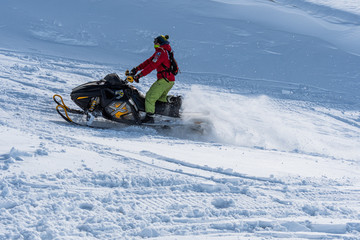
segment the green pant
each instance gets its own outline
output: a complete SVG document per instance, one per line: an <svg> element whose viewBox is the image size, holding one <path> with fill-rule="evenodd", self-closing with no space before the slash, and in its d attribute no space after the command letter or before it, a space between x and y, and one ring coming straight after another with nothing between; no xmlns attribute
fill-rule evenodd
<svg viewBox="0 0 360 240"><path fill-rule="evenodd" d="M156 101L167 102L167 98L166 98L168 93L174 85L174 81L168 81L164 79L160 79L153 83L148 92L146 93L145 102L145 109L146 113L150 113L151 114L155 113L155 105Z"/></svg>

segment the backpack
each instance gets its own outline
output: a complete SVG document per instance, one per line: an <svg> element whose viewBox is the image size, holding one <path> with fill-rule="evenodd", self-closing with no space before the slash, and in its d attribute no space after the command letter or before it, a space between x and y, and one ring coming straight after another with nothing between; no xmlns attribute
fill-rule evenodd
<svg viewBox="0 0 360 240"><path fill-rule="evenodd" d="M170 66L169 68L167 67L163 64L162 65L166 70L164 71L172 73L175 77L179 72L179 70L178 65L174 57L174 55L173 51L167 51L170 62Z"/></svg>

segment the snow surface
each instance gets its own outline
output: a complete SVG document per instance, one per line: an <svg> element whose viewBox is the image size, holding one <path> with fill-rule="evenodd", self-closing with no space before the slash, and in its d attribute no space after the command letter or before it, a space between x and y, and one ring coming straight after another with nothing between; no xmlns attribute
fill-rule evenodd
<svg viewBox="0 0 360 240"><path fill-rule="evenodd" d="M119 1L113 0L40 0L24 1L2 0L0 14L0 239L154 239L165 240L212 239L360 239L360 73L360 5L359 1L323 0L184 0L180 1L146 0ZM196 113L206 124L201 132L178 127L168 130L113 124L111 128L97 129L69 125L57 115L52 96L60 93L68 105L74 107L69 96L71 89L82 83L101 79L108 73L117 72L122 78L125 70L134 67L153 53L152 39L160 34L168 34L182 71L171 93L184 95L184 111ZM155 74L151 74L135 85L144 93L154 81ZM188 122L194 115L182 119Z"/></svg>

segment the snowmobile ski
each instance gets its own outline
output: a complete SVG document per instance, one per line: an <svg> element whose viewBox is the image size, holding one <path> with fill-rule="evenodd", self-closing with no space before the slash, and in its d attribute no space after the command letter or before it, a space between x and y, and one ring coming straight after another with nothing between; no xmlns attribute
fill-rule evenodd
<svg viewBox="0 0 360 240"><path fill-rule="evenodd" d="M94 117L91 115L81 110L72 109L67 106L64 102L62 96L56 94L53 96L53 100L58 104L56 107L56 109L59 115L65 120L70 123L81 126L93 127L95 126L91 126L92 121ZM74 121L72 117L70 117L70 114L75 114L79 116L81 115L86 116L87 114L87 122L83 122Z"/></svg>
<svg viewBox="0 0 360 240"><path fill-rule="evenodd" d="M82 114L86 114L85 113L84 111L72 109L68 107L67 106L64 102L62 96L56 94L53 96L53 100L58 104L56 107L56 109L58 113L62 118L68 122L75 123L70 117L68 113ZM62 109L64 113L61 112ZM60 100L60 101L58 100L59 98Z"/></svg>

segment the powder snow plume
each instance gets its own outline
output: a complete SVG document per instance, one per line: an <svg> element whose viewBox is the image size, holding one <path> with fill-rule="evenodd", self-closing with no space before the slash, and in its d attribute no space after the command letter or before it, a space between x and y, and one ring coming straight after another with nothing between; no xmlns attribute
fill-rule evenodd
<svg viewBox="0 0 360 240"><path fill-rule="evenodd" d="M338 123L339 119L329 113L324 109L312 109L307 106L303 102L278 100L265 96L247 96L236 94L215 92L208 88L194 85L186 96L184 102L184 111L202 114L204 119L209 122L209 127L207 135L208 140L241 146L307 153L317 155L323 155L335 157L345 157L355 159L360 159L360 151L354 150L352 141L344 141L343 137L345 133L343 127L339 127ZM349 124L348 128L354 130L359 134L357 128Z"/></svg>

